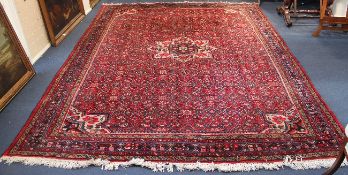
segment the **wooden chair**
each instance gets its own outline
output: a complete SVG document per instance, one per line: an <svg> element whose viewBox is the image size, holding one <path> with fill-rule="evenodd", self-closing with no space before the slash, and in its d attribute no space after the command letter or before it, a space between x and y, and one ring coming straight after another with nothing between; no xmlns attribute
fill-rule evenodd
<svg viewBox="0 0 348 175"><path fill-rule="evenodd" d="M314 37L318 37L320 34L321 30L331 30L348 31L348 16L344 17L334 17L330 14L332 13L328 13L328 0L320 0L320 18L319 25L317 29L312 35Z"/></svg>
<svg viewBox="0 0 348 175"><path fill-rule="evenodd" d="M348 138L346 137L345 137L344 144L341 146L339 154L336 159L334 163L323 175L330 175L334 174L343 162L346 157L348 161ZM347 124L346 131L346 136L348 135L348 126Z"/></svg>

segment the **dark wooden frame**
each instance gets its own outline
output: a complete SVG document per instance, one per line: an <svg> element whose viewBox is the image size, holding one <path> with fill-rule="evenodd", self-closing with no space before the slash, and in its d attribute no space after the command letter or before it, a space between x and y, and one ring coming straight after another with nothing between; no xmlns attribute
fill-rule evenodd
<svg viewBox="0 0 348 175"><path fill-rule="evenodd" d="M46 0L39 0L39 2L42 14L45 22L46 28L48 32L49 37L53 46L58 46L60 42L62 42L65 38L72 30L83 18L85 15L84 9L83 5L82 0L76 0L78 3L80 12L60 31L57 35L55 35L51 20L49 14L45 1Z"/></svg>
<svg viewBox="0 0 348 175"><path fill-rule="evenodd" d="M328 2L328 0L320 0L320 16L319 25L316 31L315 30L312 34L313 37L318 37L320 34L321 30L327 30L344 31L348 31L348 16L344 17L333 17L326 14L326 11L329 5ZM339 24L342 26L337 26Z"/></svg>
<svg viewBox="0 0 348 175"><path fill-rule="evenodd" d="M327 170L323 175L333 175L338 169L343 162L346 157L348 161L348 154L346 149L345 148L345 147L348 142L348 138L346 136L344 140L344 141L341 147L340 148L338 156L337 156L335 161L333 165L328 169Z"/></svg>
<svg viewBox="0 0 348 175"><path fill-rule="evenodd" d="M27 71L26 72L6 93L3 97L0 98L0 111L2 111L5 107L15 96L27 83L35 74L35 72L17 36L5 12L1 4L0 5L0 19L3 23L7 30L11 43L22 61Z"/></svg>
<svg viewBox="0 0 348 175"><path fill-rule="evenodd" d="M95 6L100 0L89 0L91 8L94 8Z"/></svg>

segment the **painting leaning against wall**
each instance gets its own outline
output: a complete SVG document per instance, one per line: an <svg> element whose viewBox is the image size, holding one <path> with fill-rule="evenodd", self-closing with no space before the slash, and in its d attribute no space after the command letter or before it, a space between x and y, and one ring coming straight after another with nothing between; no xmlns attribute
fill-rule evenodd
<svg viewBox="0 0 348 175"><path fill-rule="evenodd" d="M82 2L81 0L39 0L40 6L48 32L51 42L56 47L71 31L82 19L84 16L84 12Z"/></svg>
<svg viewBox="0 0 348 175"><path fill-rule="evenodd" d="M51 19L54 32L55 35L58 35L61 30L80 12L79 5L77 1L69 0L65 1L57 0L46 0L47 8L50 18Z"/></svg>
<svg viewBox="0 0 348 175"><path fill-rule="evenodd" d="M35 73L33 68L20 43L1 5L0 6L0 112L5 106L18 92L31 78Z"/></svg>

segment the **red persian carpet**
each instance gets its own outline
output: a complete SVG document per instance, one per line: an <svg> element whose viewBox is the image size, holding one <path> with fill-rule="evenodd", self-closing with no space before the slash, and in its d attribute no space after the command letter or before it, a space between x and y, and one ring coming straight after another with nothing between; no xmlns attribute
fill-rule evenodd
<svg viewBox="0 0 348 175"><path fill-rule="evenodd" d="M316 91L304 70L262 12L257 4L197 3L178 3L172 4L156 3L152 4L104 4L94 20L75 47L67 60L57 74L28 120L14 141L0 159L6 163L21 162L28 165L42 165L65 168L77 168L92 165L100 166L108 170L116 169L120 166L136 165L150 168L156 171L194 169L228 171L247 171L261 169L277 169L286 166L296 169L329 167L338 153L339 144L343 141L344 135L343 128Z"/></svg>

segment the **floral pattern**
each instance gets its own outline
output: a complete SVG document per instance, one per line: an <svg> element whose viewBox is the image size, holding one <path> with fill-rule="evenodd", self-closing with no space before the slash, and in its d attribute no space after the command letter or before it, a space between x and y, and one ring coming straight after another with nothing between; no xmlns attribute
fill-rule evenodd
<svg viewBox="0 0 348 175"><path fill-rule="evenodd" d="M207 40L199 40L193 41L192 39L185 37L181 37L172 40L161 42L156 42L157 46L155 47L151 47L148 49L155 51L156 53L154 57L157 58L170 58L175 59L182 62L186 62L196 58L207 58L205 59L213 58L211 51L215 50L216 48L209 46L209 41Z"/></svg>
<svg viewBox="0 0 348 175"><path fill-rule="evenodd" d="M126 161L136 157L158 162L261 162L282 161L285 155L300 156L304 159L321 159L335 156L344 136L343 129L334 115L321 99L302 68L260 9L257 4L189 3L170 4L158 3L157 4L113 5L103 5L100 11L52 82L20 133L4 154L8 156L28 156L83 160L92 159L107 159L111 161Z"/></svg>
<svg viewBox="0 0 348 175"><path fill-rule="evenodd" d="M65 122L63 129L66 132L77 133L81 132L85 132L95 134L101 134L110 133L110 131L102 126L103 123L107 120L107 116L105 115L99 114L89 114L85 115L81 112L74 108L73 108L69 111L69 115L66 117Z"/></svg>
<svg viewBox="0 0 348 175"><path fill-rule="evenodd" d="M263 133L288 133L292 134L299 133L308 133L305 129L304 125L302 121L299 117L298 112L295 108L291 108L291 109L287 111L284 115L280 114L266 114L266 119L267 119L269 123L269 127L262 132Z"/></svg>

